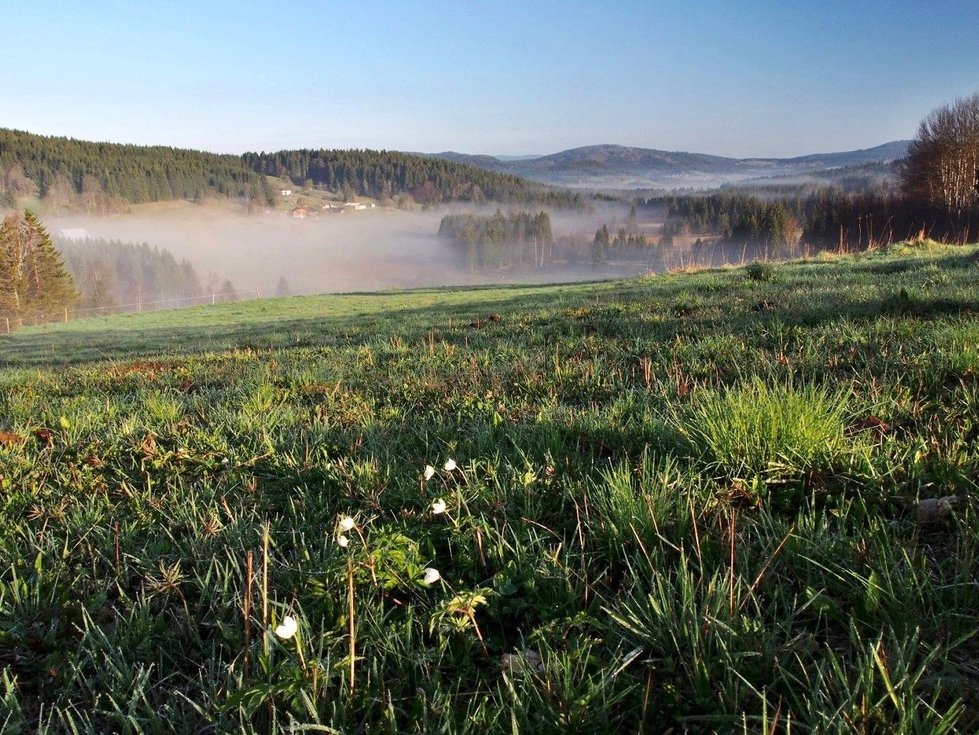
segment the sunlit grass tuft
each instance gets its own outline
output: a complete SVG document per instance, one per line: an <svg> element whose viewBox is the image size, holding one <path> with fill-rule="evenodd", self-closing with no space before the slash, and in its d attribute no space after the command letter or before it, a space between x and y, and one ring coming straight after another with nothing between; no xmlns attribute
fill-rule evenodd
<svg viewBox="0 0 979 735"><path fill-rule="evenodd" d="M797 477L808 470L828 468L846 451L845 422L847 407L847 395L810 384L772 383L755 376L748 382L720 390L705 389L697 393L689 406L674 409L673 421L677 431L688 440L690 452L713 472L728 479L755 479L780 480Z"/></svg>

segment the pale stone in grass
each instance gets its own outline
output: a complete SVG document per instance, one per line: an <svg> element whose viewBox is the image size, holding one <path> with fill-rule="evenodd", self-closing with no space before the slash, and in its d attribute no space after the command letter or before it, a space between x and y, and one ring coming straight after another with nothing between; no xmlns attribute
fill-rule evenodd
<svg viewBox="0 0 979 735"><path fill-rule="evenodd" d="M924 524L937 522L946 519L950 516L953 509L958 503L958 498L955 496L944 496L946 497L924 499L920 500L917 507L917 518L918 522Z"/></svg>
<svg viewBox="0 0 979 735"><path fill-rule="evenodd" d="M544 667L542 657L540 653L526 648L523 652L508 654L503 654L500 659L500 668L504 673L512 675L518 675L525 672L540 673L544 671Z"/></svg>

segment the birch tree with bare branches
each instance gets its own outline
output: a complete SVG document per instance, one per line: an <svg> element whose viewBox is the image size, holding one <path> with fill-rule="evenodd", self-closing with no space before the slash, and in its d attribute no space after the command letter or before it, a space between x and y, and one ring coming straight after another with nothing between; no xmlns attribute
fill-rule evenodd
<svg viewBox="0 0 979 735"><path fill-rule="evenodd" d="M943 208L959 217L979 204L979 93L935 109L921 122L915 139L910 146L902 177L903 190L908 195Z"/></svg>

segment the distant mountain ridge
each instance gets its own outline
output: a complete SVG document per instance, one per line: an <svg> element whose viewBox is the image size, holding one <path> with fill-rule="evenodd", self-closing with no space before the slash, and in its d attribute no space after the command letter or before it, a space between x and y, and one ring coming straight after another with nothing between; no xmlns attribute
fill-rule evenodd
<svg viewBox="0 0 979 735"><path fill-rule="evenodd" d="M277 193L267 177L287 178L293 186L318 185L345 197L366 196L388 201L409 199L424 206L450 201L496 201L581 206L581 193L572 189L610 190L708 188L749 179L790 175L806 176L818 171L893 161L905 157L910 141L895 141L868 149L785 158L733 158L690 152L674 152L609 144L582 147L536 157L473 155L451 152L424 154L389 151L310 149L233 155L167 147L92 142L0 128L0 206L15 208L18 201L40 198L53 207L72 207L105 213L123 204L184 199L202 200L211 196L240 198L248 207L274 205Z"/></svg>
<svg viewBox="0 0 979 735"><path fill-rule="evenodd" d="M641 186L663 186L712 185L761 176L804 173L831 168L895 161L906 156L910 141L901 139L866 149L809 155L790 158L733 158L699 153L659 150L608 144L581 147L533 158L503 160L499 157L448 152L423 155L503 173L508 173L543 183L567 186L593 187L630 185Z"/></svg>
<svg viewBox="0 0 979 735"><path fill-rule="evenodd" d="M788 165L813 165L819 168L827 168L837 166L850 166L868 163L887 162L898 160L906 157L911 140L906 140L893 141L870 148L838 153L817 154L785 159L773 159Z"/></svg>

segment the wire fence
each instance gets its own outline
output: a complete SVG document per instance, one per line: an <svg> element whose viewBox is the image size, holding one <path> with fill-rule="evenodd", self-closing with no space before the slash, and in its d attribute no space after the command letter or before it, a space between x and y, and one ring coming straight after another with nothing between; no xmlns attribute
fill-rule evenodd
<svg viewBox="0 0 979 735"><path fill-rule="evenodd" d="M0 318L0 329L9 334L21 327L56 322L67 322L79 319L90 318L127 313L136 313L174 308L186 308L196 306L229 303L258 299L262 299L261 291L257 289L249 291L213 291L209 294L197 296L150 300L140 300L130 303L77 308L67 307L55 312L6 315Z"/></svg>

